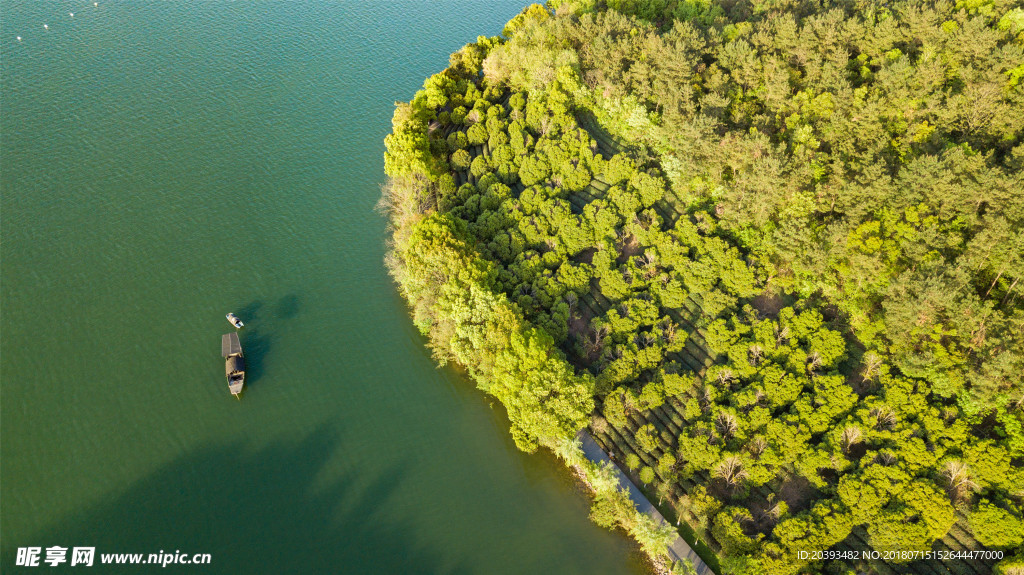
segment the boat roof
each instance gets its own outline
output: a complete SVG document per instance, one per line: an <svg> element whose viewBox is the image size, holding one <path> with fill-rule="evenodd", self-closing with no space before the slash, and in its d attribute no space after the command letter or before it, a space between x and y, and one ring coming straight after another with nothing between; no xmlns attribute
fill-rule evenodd
<svg viewBox="0 0 1024 575"><path fill-rule="evenodd" d="M226 363L226 375L230 375L235 372L244 372L245 367L243 358L239 356L235 355L227 358Z"/></svg>
<svg viewBox="0 0 1024 575"><path fill-rule="evenodd" d="M232 332L222 336L222 357L226 357L230 355L238 354L242 354L242 350L237 333Z"/></svg>

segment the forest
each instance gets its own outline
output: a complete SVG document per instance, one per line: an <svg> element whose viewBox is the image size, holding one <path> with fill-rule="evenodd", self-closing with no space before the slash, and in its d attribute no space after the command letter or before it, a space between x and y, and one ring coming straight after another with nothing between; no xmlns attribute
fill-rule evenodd
<svg viewBox="0 0 1024 575"><path fill-rule="evenodd" d="M397 104L384 158L388 180L381 203L393 233L386 263L439 362L455 361L508 409L512 435L521 450L552 449L569 464L584 467L574 435L585 427L721 574L872 573L1024 574L1024 85L1024 6L1002 0L908 1L555 0L526 8L496 37L480 37L451 56L448 68L427 79L409 103ZM631 532L653 557L664 551L665 534L645 523L615 489L595 489L593 520ZM585 468L590 483L605 485L601 469ZM800 551L827 551L831 558L802 558Z"/></svg>

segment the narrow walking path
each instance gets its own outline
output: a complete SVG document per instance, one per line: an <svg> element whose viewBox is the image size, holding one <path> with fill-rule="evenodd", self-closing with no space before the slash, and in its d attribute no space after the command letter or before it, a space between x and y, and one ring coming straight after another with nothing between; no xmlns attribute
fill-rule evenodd
<svg viewBox="0 0 1024 575"><path fill-rule="evenodd" d="M668 523L660 513L640 490L619 467L613 464L611 468L615 471L619 483L628 489L630 497L638 510L651 516L657 521L663 523ZM715 575L711 569L681 537L677 537L668 550L669 557L675 561L688 560L692 563L698 575ZM587 459L594 463L611 462L608 456L587 431L583 430L579 433L578 437L582 444L582 449Z"/></svg>

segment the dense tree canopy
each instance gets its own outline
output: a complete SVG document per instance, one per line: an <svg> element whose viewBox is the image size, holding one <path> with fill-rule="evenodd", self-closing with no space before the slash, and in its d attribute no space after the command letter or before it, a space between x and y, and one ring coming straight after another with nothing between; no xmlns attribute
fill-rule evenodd
<svg viewBox="0 0 1024 575"><path fill-rule="evenodd" d="M1003 1L917 2L613 0L534 4L507 24L502 36L467 44L408 104L398 105L385 159L390 181L383 199L395 233L388 264L439 358L455 360L507 407L517 445L560 449L584 425L649 489L686 521L730 573L938 572L937 563L896 557L881 561L799 561L798 550L1018 550L1024 543L1024 296L1024 85L1024 7ZM634 519L613 519L625 504L612 488L595 499L594 521L649 530ZM943 566L958 573L990 573L996 560L952 558Z"/></svg>

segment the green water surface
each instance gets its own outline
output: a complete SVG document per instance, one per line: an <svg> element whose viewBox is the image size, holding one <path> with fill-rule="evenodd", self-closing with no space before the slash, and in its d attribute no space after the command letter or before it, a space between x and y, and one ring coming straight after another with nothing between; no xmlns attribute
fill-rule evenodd
<svg viewBox="0 0 1024 575"><path fill-rule="evenodd" d="M552 456L517 453L503 412L455 370L435 367L383 267L386 222L374 209L383 178L382 155L394 101L409 99L425 77L446 66L447 55L479 34L495 34L523 5L519 2L241 2L99 1L5 2L0 5L0 248L0 572L36 572L15 566L16 547L95 546L98 553L210 552L212 564L190 573L639 573L644 569L626 539L589 523L587 500ZM248 387L240 402L228 395L218 348L231 310L248 322L241 336L249 364ZM152 565L124 569L128 573L161 571Z"/></svg>

